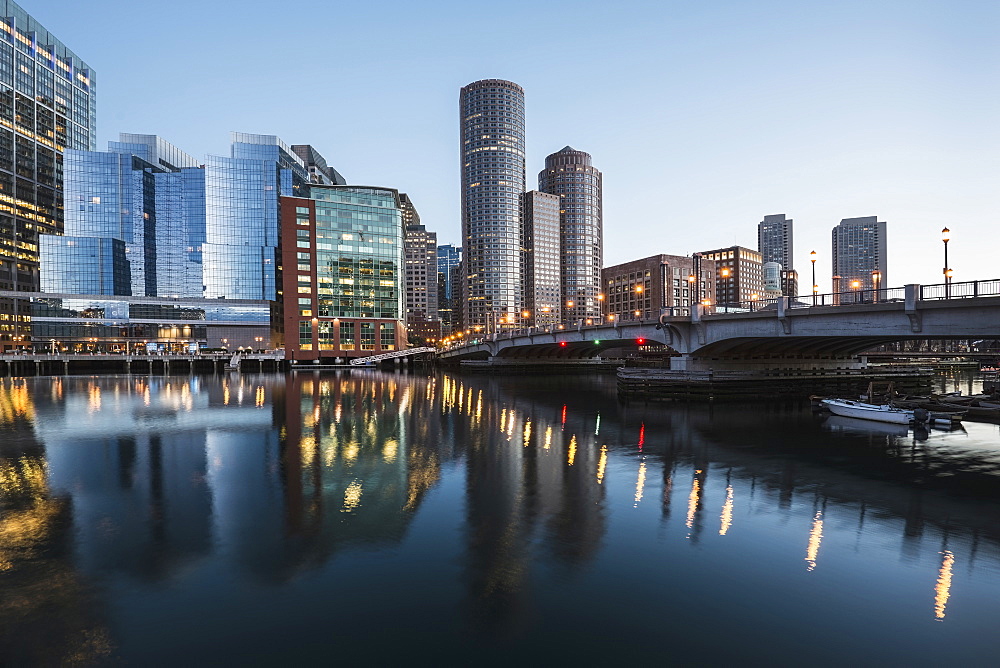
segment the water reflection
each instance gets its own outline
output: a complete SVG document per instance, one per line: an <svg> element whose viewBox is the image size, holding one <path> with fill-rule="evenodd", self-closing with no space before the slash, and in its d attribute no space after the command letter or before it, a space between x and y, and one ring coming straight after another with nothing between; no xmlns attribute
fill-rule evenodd
<svg viewBox="0 0 1000 668"><path fill-rule="evenodd" d="M181 660L183 650L150 632L157 622L175 624L186 643L201 647L207 661L251 657L216 639L238 627L242 635L287 629L271 655L254 644L253 660L316 658L310 649L331 625L337 638L378 638L379 657L392 657L391 630L417 626L458 653L485 638L524 650L572 632L589 606L639 609L665 617L683 601L691 619L714 618L716 630L740 639L739 657L770 653L765 625L744 603L753 597L806 638L826 622L865 637L876 617L912 634L923 620L940 620L975 658L977 622L999 613L996 576L1000 569L1000 436L995 425L968 423L965 430L929 433L922 442L908 428L813 416L807 406L619 404L608 378L419 377L354 371L345 374L299 373L288 376L138 377L6 379L0 389L0 575L9 594L0 610L0 654L35 664L111 658L137 663ZM651 637L611 621L607 643L697 639L708 630L687 623ZM806 591L826 598L820 619L800 627L794 601ZM872 594L864 610L832 593L865 586ZM846 650L827 643L831 658Z"/></svg>

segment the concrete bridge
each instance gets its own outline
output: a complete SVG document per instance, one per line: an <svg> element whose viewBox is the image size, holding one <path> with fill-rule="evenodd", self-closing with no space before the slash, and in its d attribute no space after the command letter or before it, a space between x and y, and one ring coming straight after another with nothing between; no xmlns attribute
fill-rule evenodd
<svg viewBox="0 0 1000 668"><path fill-rule="evenodd" d="M670 368L686 370L716 370L856 368L862 365L857 353L884 343L917 339L971 339L1000 337L1000 279L938 286L908 285L902 288L799 298L784 297L738 312L720 312L718 308L699 306L691 316L661 315L658 321L628 321L620 323L570 327L548 331L529 330L509 332L478 338L471 336L469 342L443 350L438 355L441 360L489 360L495 364L553 363L592 360L613 349L638 350L640 346L656 346L675 351Z"/></svg>

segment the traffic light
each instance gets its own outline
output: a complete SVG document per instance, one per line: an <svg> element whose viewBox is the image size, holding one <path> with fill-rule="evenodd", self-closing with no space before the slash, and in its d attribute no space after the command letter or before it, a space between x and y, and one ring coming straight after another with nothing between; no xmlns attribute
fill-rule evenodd
<svg viewBox="0 0 1000 668"><path fill-rule="evenodd" d="M637 338L636 341L638 345L642 345L645 343L645 339L643 338Z"/></svg>
<svg viewBox="0 0 1000 668"><path fill-rule="evenodd" d="M566 347L567 345L568 344L564 341L560 341L562 342L559 342L559 346L562 347Z"/></svg>

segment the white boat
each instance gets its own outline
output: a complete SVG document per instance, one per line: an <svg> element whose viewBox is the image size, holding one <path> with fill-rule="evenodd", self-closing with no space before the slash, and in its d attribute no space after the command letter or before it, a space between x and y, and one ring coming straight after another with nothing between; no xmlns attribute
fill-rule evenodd
<svg viewBox="0 0 1000 668"><path fill-rule="evenodd" d="M887 405L877 405L844 399L824 399L820 403L832 413L840 416L900 424L908 424L914 421L914 411L905 409L897 408Z"/></svg>

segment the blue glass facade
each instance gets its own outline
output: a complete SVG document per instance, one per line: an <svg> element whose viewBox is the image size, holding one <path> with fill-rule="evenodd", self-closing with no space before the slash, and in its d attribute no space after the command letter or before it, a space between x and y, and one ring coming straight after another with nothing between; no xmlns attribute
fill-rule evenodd
<svg viewBox="0 0 1000 668"><path fill-rule="evenodd" d="M209 156L206 162L206 231L203 249L205 296L209 298L262 299L277 299L277 254L279 231L279 196L305 196L311 178L307 166L284 142L275 136L234 133L230 157Z"/></svg>
<svg viewBox="0 0 1000 668"><path fill-rule="evenodd" d="M157 137L150 135L127 135L131 142L109 142L109 152L67 150L65 164L65 235L123 241L124 258L100 267L109 274L95 280L103 291L88 293L151 296L198 297L202 295L201 244L204 238L204 175L194 159ZM62 247L42 235L45 248L61 248L61 253L42 256L41 290L45 292L76 293L78 265L88 264L92 243ZM127 287L120 287L117 265L126 262L130 279ZM113 244L105 244L110 250L118 247Z"/></svg>
<svg viewBox="0 0 1000 668"><path fill-rule="evenodd" d="M10 0L0 0L0 290L37 290L39 286L39 235L61 233L63 216L62 201L63 151L68 148L90 150L95 147L96 89L95 75L91 68L19 6ZM29 334L30 315L24 304L0 298L0 347L9 348L14 337L23 338Z"/></svg>
<svg viewBox="0 0 1000 668"><path fill-rule="evenodd" d="M78 294L105 295L130 295L130 273L125 251L125 243L118 239L103 237L89 237L41 235L40 253L46 265L72 267L72 271L60 273L58 286L62 292ZM42 276L43 292L54 292L55 284L46 281L49 276L43 271Z"/></svg>

